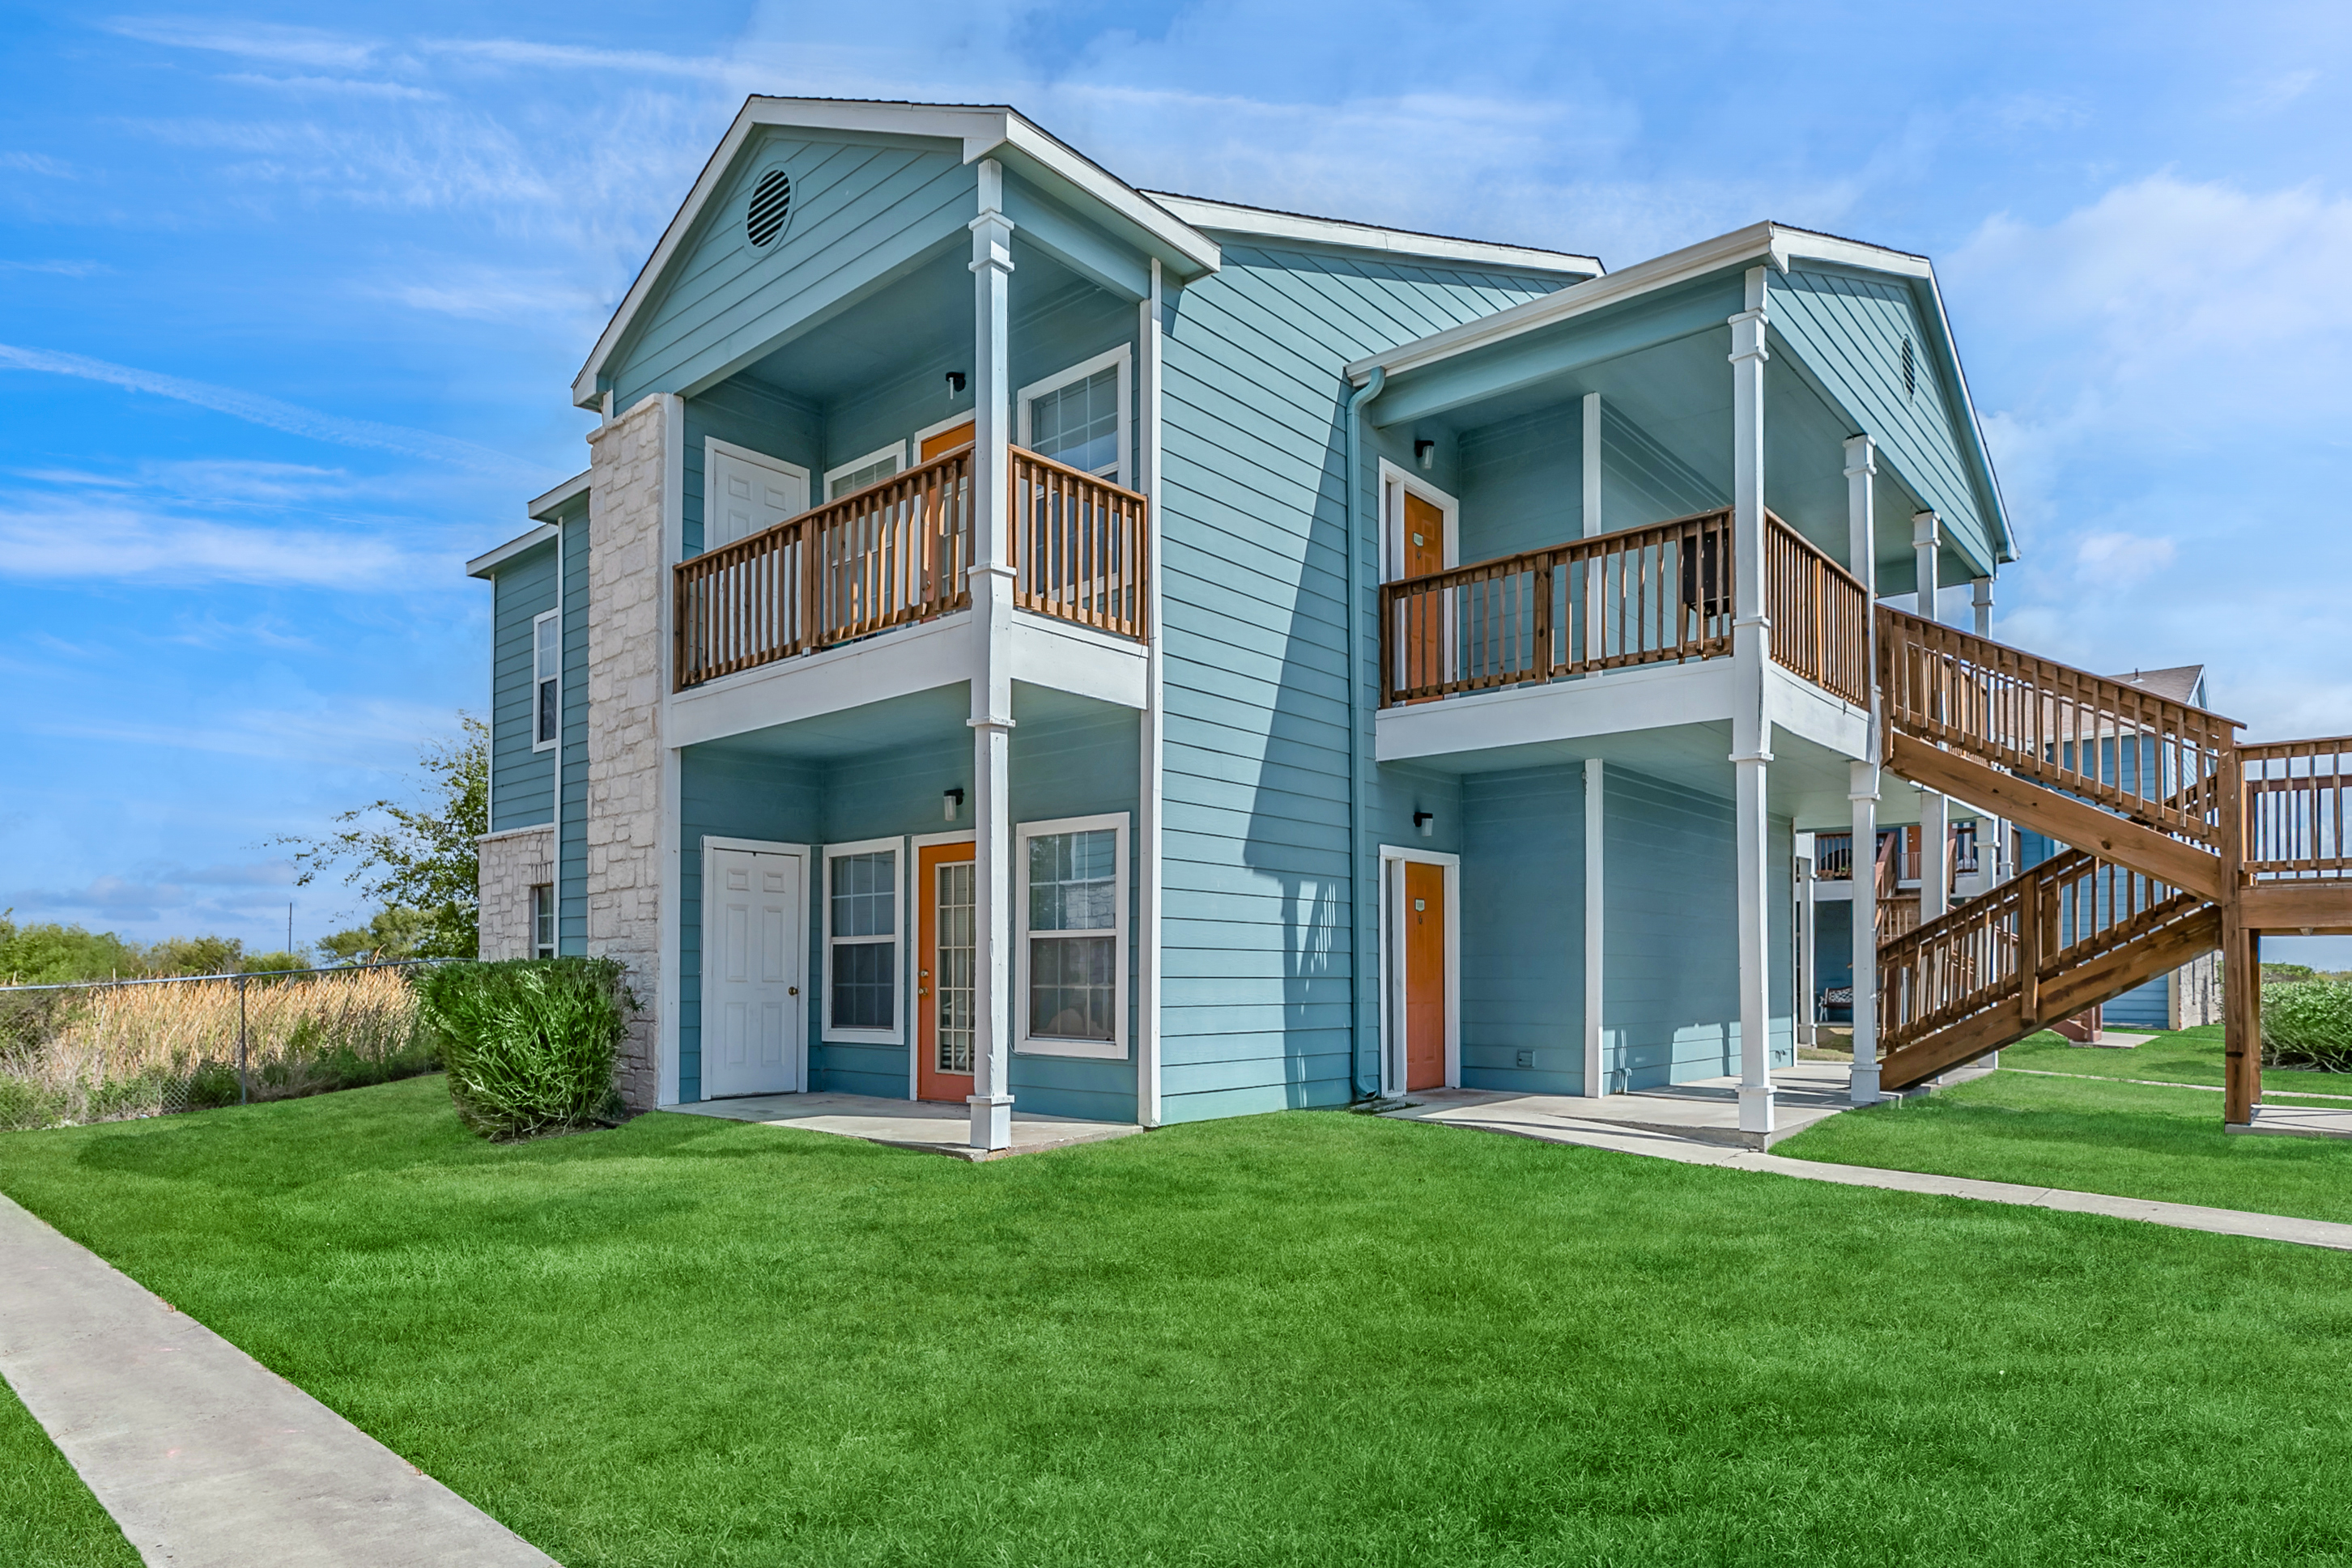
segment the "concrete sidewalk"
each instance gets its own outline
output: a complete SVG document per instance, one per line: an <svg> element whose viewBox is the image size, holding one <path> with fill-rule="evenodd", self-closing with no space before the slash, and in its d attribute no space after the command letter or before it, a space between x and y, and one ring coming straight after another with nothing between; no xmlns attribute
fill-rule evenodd
<svg viewBox="0 0 2352 1568"><path fill-rule="evenodd" d="M548 1568L553 1561L298 1388L7 1199L0 1196L0 1372L149 1564L183 1568Z"/></svg>
<svg viewBox="0 0 2352 1568"><path fill-rule="evenodd" d="M2352 1251L2352 1225L1960 1177L1808 1161L1624 1124L1577 1121L1552 1113L1544 1103L1559 1097L1525 1096L1467 1105L1424 1105L1383 1113L1395 1117L1691 1163L1769 1173L1800 1179L2107 1216L2181 1228Z"/></svg>

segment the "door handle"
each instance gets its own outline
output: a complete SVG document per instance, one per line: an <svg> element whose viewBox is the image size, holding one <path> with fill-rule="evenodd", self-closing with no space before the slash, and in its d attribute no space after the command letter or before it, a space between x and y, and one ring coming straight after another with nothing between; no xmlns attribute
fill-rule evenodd
<svg viewBox="0 0 2352 1568"><path fill-rule="evenodd" d="M799 996L799 988L796 986L788 988L788 995L794 997Z"/></svg>

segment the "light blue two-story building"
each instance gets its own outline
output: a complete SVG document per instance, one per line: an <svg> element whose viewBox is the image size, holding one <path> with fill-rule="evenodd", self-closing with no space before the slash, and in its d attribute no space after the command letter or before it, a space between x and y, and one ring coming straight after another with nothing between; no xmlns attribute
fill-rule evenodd
<svg viewBox="0 0 2352 1568"><path fill-rule="evenodd" d="M1589 1094L1737 1073L1744 1125L1769 1126L1772 1066L1790 1060L1800 996L1795 834L1918 821L1917 795L1874 767L1869 607L1919 580L1990 580L2014 552L1930 267L1920 257L1765 223L1612 273L1592 258L1137 191L1010 110L752 98L736 120L580 371L572 400L599 415L587 469L529 504L530 529L469 565L494 586L492 832L482 843L484 952L612 954L644 1003L623 1085L640 1106L807 1090L969 1104L975 1145L1003 1147L1012 1110L1152 1124L1459 1085Z"/></svg>

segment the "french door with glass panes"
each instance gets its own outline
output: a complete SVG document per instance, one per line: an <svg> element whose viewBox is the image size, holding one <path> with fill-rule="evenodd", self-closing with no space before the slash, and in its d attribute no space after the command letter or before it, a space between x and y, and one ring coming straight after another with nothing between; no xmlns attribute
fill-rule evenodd
<svg viewBox="0 0 2352 1568"><path fill-rule="evenodd" d="M974 1088L976 929L974 844L968 842L923 845L918 854L917 1099L963 1103Z"/></svg>

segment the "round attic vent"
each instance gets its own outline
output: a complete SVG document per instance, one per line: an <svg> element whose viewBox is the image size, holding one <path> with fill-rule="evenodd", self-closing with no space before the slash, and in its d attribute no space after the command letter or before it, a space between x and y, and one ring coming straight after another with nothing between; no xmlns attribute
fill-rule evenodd
<svg viewBox="0 0 2352 1568"><path fill-rule="evenodd" d="M746 232L751 243L757 246L764 246L777 235L783 226L789 214L792 194L791 181L786 172L776 170L764 174L759 181L752 194L746 215Z"/></svg>

